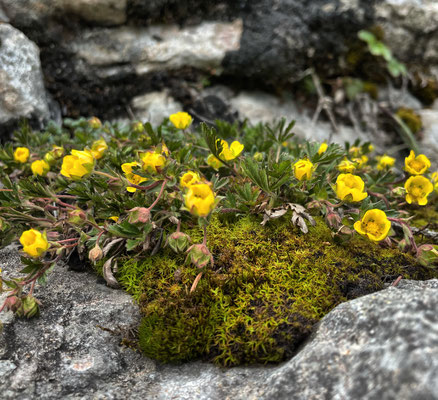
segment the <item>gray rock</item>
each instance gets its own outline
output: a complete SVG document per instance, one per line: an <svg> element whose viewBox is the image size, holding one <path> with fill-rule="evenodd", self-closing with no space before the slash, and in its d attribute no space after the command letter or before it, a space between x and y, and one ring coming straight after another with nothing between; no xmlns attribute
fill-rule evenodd
<svg viewBox="0 0 438 400"><path fill-rule="evenodd" d="M385 39L397 57L404 61L412 63L418 62L421 65L436 64L438 60L438 42L436 34L438 30L438 6L435 0L386 0L375 3L375 17L376 21L383 29L385 35Z"/></svg>
<svg viewBox="0 0 438 400"><path fill-rule="evenodd" d="M52 273L46 286L37 288L36 295L43 303L41 318L31 320L18 320L10 312L0 314L3 327L0 333L0 388L3 399L112 399L189 400L308 399L438 399L436 384L438 377L438 317L436 313L438 280L424 282L401 281L397 288L392 288L342 304L323 318L312 337L295 357L279 366L263 366L222 369L210 364L196 362L180 365L163 365L147 359L130 349L120 346L120 338L106 330L125 331L138 323L139 313L128 294L108 288L92 274L73 272L58 266ZM5 277L18 272L20 263L17 247L10 246L0 251L0 262Z"/></svg>
<svg viewBox="0 0 438 400"><path fill-rule="evenodd" d="M423 109L418 111L423 123L423 128L422 139L420 143L421 149L431 160L433 164L432 170L438 170L438 109Z"/></svg>
<svg viewBox="0 0 438 400"><path fill-rule="evenodd" d="M133 98L132 103L132 108L136 118L144 122L148 121L154 126L161 124L165 118L167 118L172 114L183 110L183 105L171 97L167 91L163 91L161 92L153 92Z"/></svg>
<svg viewBox="0 0 438 400"><path fill-rule="evenodd" d="M84 31L72 44L72 48L78 57L86 62L88 66L95 67L96 73L100 78L120 74L118 64L122 69L129 64L139 76L157 70L174 69L185 67L192 67L210 71L220 68L222 62L227 52L238 48L242 30L241 20L237 20L231 23L223 23L205 22L198 26L180 29L176 26L158 25L146 28L124 27L113 29L96 29Z"/></svg>
<svg viewBox="0 0 438 400"><path fill-rule="evenodd" d="M335 133L329 123L322 120L312 121L313 116L309 114L309 110L303 109L293 98L285 98L281 100L276 96L262 92L242 92L229 100L231 107L237 111L241 119L246 118L254 124L260 122L265 123L285 117L288 121L295 120L296 122L293 130L298 138L311 140L320 142L327 141L332 134L332 141L343 144L347 141L352 142L358 138L365 142L371 140L378 148L384 146L380 138L374 138L370 137L370 133L361 131L357 132L353 128L343 125L339 125L339 131Z"/></svg>
<svg viewBox="0 0 438 400"><path fill-rule="evenodd" d="M392 288L342 304L335 309L322 320L313 338L296 357L272 373L267 382L261 399L366 399L437 399L436 384L438 380L438 317L436 313L438 281L434 280L426 283L411 282L400 286L401 290Z"/></svg>
<svg viewBox="0 0 438 400"><path fill-rule="evenodd" d="M50 118L50 113L47 96L44 87L39 55L39 48L22 33L8 24L0 24L0 128L10 126L20 118L24 117L35 120L41 125Z"/></svg>
<svg viewBox="0 0 438 400"><path fill-rule="evenodd" d="M40 24L55 16L67 16L71 13L76 15L86 21L95 23L99 25L118 25L126 22L127 14L126 15L127 0L77 0L73 1L69 0L3 0L5 12L13 23L19 26L25 26L30 22Z"/></svg>
<svg viewBox="0 0 438 400"><path fill-rule="evenodd" d="M106 331L122 332L137 326L139 318L138 308L126 293L108 288L92 274L72 272L59 265L50 276L46 287L37 287L35 294L43 303L41 317L33 320L20 320L13 317L11 312L0 314L3 329L0 335L0 375L0 388L2 399L22 399L27 398L58 399L68 395L78 398L93 398L92 393L99 390L109 398L119 398L119 392L129 394L132 379L146 383L155 369L154 363L128 348L121 346L121 337ZM20 261L16 248L10 246L0 252L0 262L5 276L15 275L19 269Z"/></svg>
<svg viewBox="0 0 438 400"><path fill-rule="evenodd" d="M225 70L231 74L253 78L262 78L271 81L286 81L296 79L302 71L310 66L314 66L317 70L326 75L340 73L340 61L360 29L368 29L377 25L382 27L387 45L392 49L396 57L407 63L432 66L438 63L438 8L435 0L386 0L373 2L366 0L314 0L310 2L304 2L300 0L279 0L274 2L267 0L251 2L242 15L244 29L239 50L228 54L224 64Z"/></svg>

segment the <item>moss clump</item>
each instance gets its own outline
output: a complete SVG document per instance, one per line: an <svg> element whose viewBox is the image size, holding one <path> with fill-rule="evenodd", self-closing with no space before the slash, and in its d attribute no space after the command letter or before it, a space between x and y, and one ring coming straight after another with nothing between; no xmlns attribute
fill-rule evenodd
<svg viewBox="0 0 438 400"><path fill-rule="evenodd" d="M139 345L147 356L166 362L179 362L194 359L203 359L227 366L252 363L278 362L290 357L303 340L309 335L314 324L339 303L383 288L385 283L393 280L399 275L414 279L428 279L434 276L432 271L419 265L412 257L393 249L384 249L357 236L344 246L334 244L329 230L321 219L305 236L287 220L278 220L263 228L256 217L249 216L235 221L221 221L214 217L208 231L208 245L215 258L215 266L203 276L194 294L188 293L198 271L195 267L183 265L184 257L166 253L142 260L128 260L119 268L118 279L139 302L144 316L139 331ZM188 234L194 239L201 239L196 229Z"/></svg>
<svg viewBox="0 0 438 400"><path fill-rule="evenodd" d="M415 76L414 85L411 89L412 93L424 104L428 106L432 105L438 97L438 81L434 78L422 79L419 75Z"/></svg>
<svg viewBox="0 0 438 400"><path fill-rule="evenodd" d="M420 116L411 109L402 107L398 109L396 113L410 129L412 133L416 134L417 133L421 130L423 126L422 121Z"/></svg>

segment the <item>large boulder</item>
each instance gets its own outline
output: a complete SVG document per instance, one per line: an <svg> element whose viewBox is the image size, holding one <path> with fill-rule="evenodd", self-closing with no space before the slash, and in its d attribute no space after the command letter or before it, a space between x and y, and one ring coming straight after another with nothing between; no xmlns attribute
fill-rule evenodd
<svg viewBox="0 0 438 400"><path fill-rule="evenodd" d="M45 90L39 56L39 48L21 32L10 25L5 23L0 23L0 137L7 135L9 131L20 118L27 118L32 120L38 125L44 124L50 117L49 100Z"/></svg>
<svg viewBox="0 0 438 400"><path fill-rule="evenodd" d="M2 399L124 399L168 399L183 400L264 399L268 400L335 399L438 399L436 384L438 377L438 318L436 311L438 304L438 279L425 282L402 281L397 288L391 288L340 305L323 318L313 335L294 358L278 366L252 366L224 369L200 362L178 365L161 365L120 344L123 337L128 345L140 317L137 307L129 296L121 291L107 288L102 280L87 272L77 273L59 265L50 275L47 285L36 289L36 295L43 303L41 317L31 320L18 320L9 312L0 314L0 388ZM21 267L17 247L10 246L0 251L0 262L5 277L16 274Z"/></svg>

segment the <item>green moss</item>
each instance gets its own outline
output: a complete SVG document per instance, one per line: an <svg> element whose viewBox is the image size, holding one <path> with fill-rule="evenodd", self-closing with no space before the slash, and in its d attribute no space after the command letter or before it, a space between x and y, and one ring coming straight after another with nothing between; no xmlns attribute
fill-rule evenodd
<svg viewBox="0 0 438 400"><path fill-rule="evenodd" d="M290 357L311 331L314 324L339 303L383 288L385 282L393 281L399 275L414 279L430 279L433 275L432 271L417 264L411 256L392 249L384 249L360 237L355 237L345 246L334 244L329 230L321 219L305 236L287 220L276 220L263 228L256 217L246 217L239 220L219 220L216 216L208 229L208 245L215 258L215 266L204 275L194 293L189 293L192 282L199 271L194 266L184 265L184 258L167 252L144 260L127 260L119 269L117 278L138 301L144 315L139 331L139 345L147 356L166 362L180 362L195 359L202 359L229 366L252 363L278 362ZM198 229L186 232L200 242Z"/></svg>
<svg viewBox="0 0 438 400"><path fill-rule="evenodd" d="M423 124L422 123L421 117L411 109L409 108L402 107L398 109L396 113L410 129L414 134L419 132L422 128Z"/></svg>
<svg viewBox="0 0 438 400"><path fill-rule="evenodd" d="M414 83L411 89L412 93L425 105L432 105L438 97L438 80L434 78L426 78L428 79L421 78L418 74L414 78Z"/></svg>
<svg viewBox="0 0 438 400"><path fill-rule="evenodd" d="M424 207L418 206L413 213L414 217L411 221L411 225L418 228L422 228L427 226L430 229L434 230L438 230L438 212L434 205L429 205Z"/></svg>

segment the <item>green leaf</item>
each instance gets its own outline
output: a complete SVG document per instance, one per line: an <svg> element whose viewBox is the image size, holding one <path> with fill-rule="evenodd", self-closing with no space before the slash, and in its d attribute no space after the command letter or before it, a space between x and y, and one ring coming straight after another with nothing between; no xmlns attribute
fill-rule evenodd
<svg viewBox="0 0 438 400"><path fill-rule="evenodd" d="M141 239L128 239L126 243L126 249L127 251L131 251L133 250L141 244L143 240Z"/></svg>
<svg viewBox="0 0 438 400"><path fill-rule="evenodd" d="M258 186L267 193L271 193L271 188L270 190L268 178L265 169L260 169L258 164L250 158L246 158L242 164L242 168L245 174Z"/></svg>
<svg viewBox="0 0 438 400"><path fill-rule="evenodd" d="M116 224L109 227L108 226L108 231L112 234L116 236L128 238L134 238L139 237L142 233L142 232L138 227L133 224L132 224L127 221L124 221L120 224Z"/></svg>
<svg viewBox="0 0 438 400"><path fill-rule="evenodd" d="M373 33L370 32L365 30L360 30L358 33L358 38L368 43L372 43L376 41L376 38Z"/></svg>
<svg viewBox="0 0 438 400"><path fill-rule="evenodd" d="M398 132L399 130L400 135L405 143L410 149L414 150L415 153L418 154L420 153L418 144L416 139L412 132L408 126L396 113L392 115L394 119L398 124L399 126Z"/></svg>
<svg viewBox="0 0 438 400"><path fill-rule="evenodd" d="M155 146L161 143L161 132L158 133L158 135L155 133L153 129L151 124L148 122L147 121L144 125L145 129L147 133L150 137L153 145Z"/></svg>

